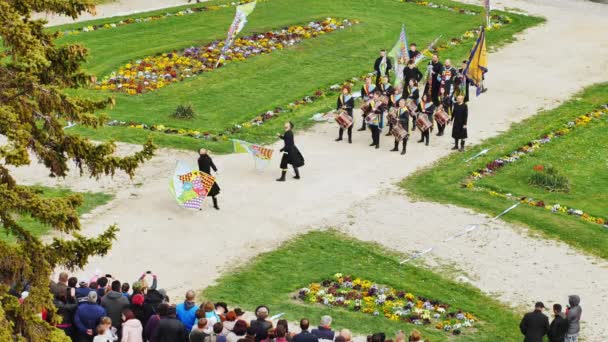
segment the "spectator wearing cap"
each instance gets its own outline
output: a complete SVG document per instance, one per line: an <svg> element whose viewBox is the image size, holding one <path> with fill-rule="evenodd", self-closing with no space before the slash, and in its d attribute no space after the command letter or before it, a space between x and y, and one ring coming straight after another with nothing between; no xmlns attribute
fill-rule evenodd
<svg viewBox="0 0 608 342"><path fill-rule="evenodd" d="M528 313L524 315L520 324L520 329L521 333L525 336L524 342L542 342L544 336L548 333L549 329L549 321L547 316L542 312L545 307L542 302L536 302L534 311Z"/></svg>
<svg viewBox="0 0 608 342"><path fill-rule="evenodd" d="M308 331L309 327L309 320L307 319L302 319L300 322L301 333L298 334L294 336L293 341L294 342L317 342L319 341L317 337Z"/></svg>
<svg viewBox="0 0 608 342"><path fill-rule="evenodd" d="M235 308L234 311L237 317L236 318L237 322L239 320L247 320L244 318L245 312L240 308Z"/></svg>
<svg viewBox="0 0 608 342"><path fill-rule="evenodd" d="M111 283L111 289L101 300L101 305L105 310L107 312L107 316L111 318L112 322L112 326L117 329L119 337L122 336L120 332L121 328L122 317L122 313L123 309L127 308L129 304L128 299L124 297L120 291L121 287L121 281L116 280ZM103 277L99 279L107 279Z"/></svg>
<svg viewBox="0 0 608 342"><path fill-rule="evenodd" d="M79 305L74 316L74 323L78 331L79 341L82 342L88 342L93 340L94 332L102 317L106 316L106 312L104 308L97 304L98 297L96 291L90 291L87 297L87 301Z"/></svg>
<svg viewBox="0 0 608 342"><path fill-rule="evenodd" d="M226 303L224 302L217 302L219 303L215 303L215 311L216 315L220 318L220 323L224 321L225 320L225 316L228 311L228 308Z"/></svg>
<svg viewBox="0 0 608 342"><path fill-rule="evenodd" d="M310 332L314 335L319 339L328 340L333 340L335 336L335 332L331 329L332 318L328 315L325 315L320 318L320 323L317 329L314 329Z"/></svg>
<svg viewBox="0 0 608 342"><path fill-rule="evenodd" d="M153 341L158 342L177 342L188 341L188 335L184 326L182 322L176 318L176 311L175 306L169 306L167 310L167 315L161 318L158 324L158 326L153 333L152 337Z"/></svg>
<svg viewBox="0 0 608 342"><path fill-rule="evenodd" d="M195 314L198 308L195 302L195 295L194 291L190 290L186 292L186 293L184 302L180 303L176 307L177 318L183 323L187 331L191 331L196 321Z"/></svg>
<svg viewBox="0 0 608 342"><path fill-rule="evenodd" d="M269 316L269 311L268 307L264 306L258 306L255 311L256 319L250 321L250 327L254 329L256 333L256 341L260 341L262 336L267 336L267 331L273 328L272 322L265 319Z"/></svg>

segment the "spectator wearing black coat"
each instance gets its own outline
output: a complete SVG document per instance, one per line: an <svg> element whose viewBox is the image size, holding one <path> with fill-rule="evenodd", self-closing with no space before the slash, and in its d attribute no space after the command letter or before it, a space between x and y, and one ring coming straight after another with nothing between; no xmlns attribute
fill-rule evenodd
<svg viewBox="0 0 608 342"><path fill-rule="evenodd" d="M294 336L292 342L319 342L319 339L314 335L308 331L309 327L309 323L308 319L302 319L300 322L301 333L298 334Z"/></svg>
<svg viewBox="0 0 608 342"><path fill-rule="evenodd" d="M174 306L170 306L167 311L167 316L161 317L157 327L153 333L152 340L156 342L188 342L188 334L182 322L176 318L176 309Z"/></svg>
<svg viewBox="0 0 608 342"><path fill-rule="evenodd" d="M524 342L542 342L544 337L549 330L549 321L547 316L543 314L542 310L545 308L543 302L537 302L535 305L535 311L525 314L520 324L520 329L521 333L525 336Z"/></svg>
<svg viewBox="0 0 608 342"><path fill-rule="evenodd" d="M314 335L319 339L330 340L334 340L335 334L335 333L331 328L332 319L331 316L325 315L321 317L320 323L318 327L318 329L314 329L310 332Z"/></svg>
<svg viewBox="0 0 608 342"><path fill-rule="evenodd" d="M553 304L553 311L555 316L553 320L550 325L548 333L549 341L552 342L562 342L565 340L566 334L568 330L568 322L565 316L562 312L562 306L559 304Z"/></svg>

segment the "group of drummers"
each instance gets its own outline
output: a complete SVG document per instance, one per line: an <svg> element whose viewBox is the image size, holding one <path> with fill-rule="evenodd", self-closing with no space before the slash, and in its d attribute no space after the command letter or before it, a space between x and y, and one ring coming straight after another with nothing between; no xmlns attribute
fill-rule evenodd
<svg viewBox="0 0 608 342"><path fill-rule="evenodd" d="M434 53L424 76L415 65L420 53L416 48L416 44L410 44L409 59L395 87L389 82L393 66L384 49L380 51L380 55L374 64L375 83L372 83L372 75L367 76L360 95L362 102L361 109L362 122L359 131L365 131L368 127L371 132L371 146L378 149L380 145L380 137L386 123L389 130L385 135L394 137L394 148L390 151L398 151L401 143L401 155L405 154L410 132L419 131L421 136L418 142L428 146L431 133L437 128L436 136L442 136L448 123L452 125L453 150L463 151L467 133L469 82L464 74L467 61L463 61L460 70L453 67L450 60L446 59L443 64L439 60L439 56ZM342 141L345 129L348 136L348 142L352 144L352 134L354 123L353 111L355 107L355 99L352 95L352 88L348 85L344 85L337 101L337 111L336 122L340 125L337 141Z"/></svg>

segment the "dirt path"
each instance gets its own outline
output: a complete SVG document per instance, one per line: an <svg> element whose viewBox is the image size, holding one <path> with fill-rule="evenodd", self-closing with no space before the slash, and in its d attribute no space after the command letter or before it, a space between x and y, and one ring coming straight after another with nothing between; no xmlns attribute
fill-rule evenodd
<svg viewBox="0 0 608 342"><path fill-rule="evenodd" d="M63 184L78 190L108 191L117 193L117 199L83 220L86 234L96 234L111 223L118 223L121 227L119 238L107 258L93 260L84 274L90 275L93 270L110 271L121 279L129 279L152 267L160 278L160 285L179 297L186 288L202 288L213 282L222 271L276 246L294 235L308 230L335 225L361 239L377 241L400 251L413 252L429 247L438 238L463 228L466 224L483 222L484 218L464 209L428 203L412 203L405 196L392 194L395 182L449 153L450 139L433 137L428 149L412 141L406 157L387 152L393 142L383 137L380 152L368 147L369 134L356 134L354 145L333 142L336 126L321 124L308 132L296 134L296 141L307 160L301 181L290 180L283 184L276 183L278 159L265 173L254 172L252 162L247 155L229 155L214 158L221 171L219 180L222 190L219 213L206 207L202 212L184 210L177 207L168 195L167 182L177 159L194 160L194 154L164 150L141 170L137 178L131 182L122 176L96 181L72 176L65 180L49 180L38 166L23 168L19 173L21 179L30 183ZM520 1L509 0L501 3L549 18L545 25L526 31L516 42L490 55L489 92L471 102L469 130L473 143L505 131L510 123L531 116L540 108L554 107L585 86L608 79L608 45L604 34L608 31L608 6L573 0ZM583 334L588 341L599 341L608 336L605 289L599 287L608 283L608 267L606 262L582 255L563 244L531 238L519 228L500 222L481 228L447 246L442 246L431 256L438 265L455 265L467 273L469 281L486 293L497 294L501 300L518 307L529 307L536 300L565 303L567 295L574 293L581 295L585 321ZM121 145L124 151L133 146Z"/></svg>
<svg viewBox="0 0 608 342"><path fill-rule="evenodd" d="M119 0L96 6L96 15L85 13L74 21L71 17L41 13L34 17L45 18L50 26L80 22L84 21L116 16L122 16L135 13L152 11L170 7L179 6L188 4L187 0ZM196 3L196 0L192 0L192 3ZM202 2L207 0L202 0Z"/></svg>

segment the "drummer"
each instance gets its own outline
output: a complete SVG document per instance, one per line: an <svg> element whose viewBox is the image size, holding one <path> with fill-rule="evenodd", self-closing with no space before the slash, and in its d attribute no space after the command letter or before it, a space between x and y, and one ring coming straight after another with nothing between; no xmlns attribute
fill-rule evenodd
<svg viewBox="0 0 608 342"><path fill-rule="evenodd" d="M439 103L436 110L443 110L451 118L452 107L452 103L451 96L446 93L446 87L441 87L439 91L439 95L438 97ZM436 119L438 130L437 136L443 136L446 124L447 123L441 123Z"/></svg>
<svg viewBox="0 0 608 342"><path fill-rule="evenodd" d="M398 101L398 105L396 114L398 119L397 126L393 129L402 134L393 134L395 138L394 147L391 151L399 151L399 142L403 143L402 144L402 148L401 155L404 155L406 152L406 147L409 136L409 118L410 114L408 109L406 105L406 99L400 98Z"/></svg>
<svg viewBox="0 0 608 342"><path fill-rule="evenodd" d="M347 128L348 140L349 144L353 143L352 142L352 131L354 123L353 113L354 103L354 99L351 93L351 87L348 85L344 85L342 88L342 93L338 96L336 111L345 111L348 115L353 123ZM339 132L339 137L334 141L342 141L343 139L344 128L340 125Z"/></svg>
<svg viewBox="0 0 608 342"><path fill-rule="evenodd" d="M364 80L364 84L361 89L361 98L364 102L366 104L373 97L373 93L375 90L375 85L371 83L372 79L370 75L366 76ZM362 125L360 129L357 130L359 131L365 131L366 127L365 118L369 113L368 113L364 110L362 113ZM364 105L364 108L367 108L367 105Z"/></svg>
<svg viewBox="0 0 608 342"><path fill-rule="evenodd" d="M431 127L426 129L423 132L421 129L421 138L416 142L420 143L425 142L425 145L428 146L430 138L430 131L432 131L433 115L435 107L432 101L428 99L428 96L425 92L422 96L418 105L418 112L417 117L419 118L424 115L431 123Z"/></svg>
<svg viewBox="0 0 608 342"><path fill-rule="evenodd" d="M383 76L382 78L381 76L381 83L378 89L379 89L383 97L384 96L387 100L388 98L387 106L387 110L389 110L394 106L394 102L390 100L393 98L393 97L395 93L395 89L393 87L389 82L389 80L387 76ZM389 129L387 133L386 132L386 136L390 136L391 135L391 131L393 127L393 124L389 121L388 127Z"/></svg>

